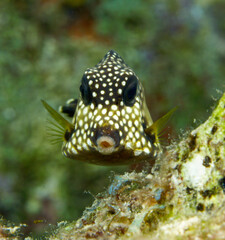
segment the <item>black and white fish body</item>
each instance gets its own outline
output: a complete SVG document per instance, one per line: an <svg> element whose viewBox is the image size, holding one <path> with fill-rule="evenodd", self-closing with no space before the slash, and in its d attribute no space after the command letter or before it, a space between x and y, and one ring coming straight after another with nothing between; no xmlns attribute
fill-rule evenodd
<svg viewBox="0 0 225 240"><path fill-rule="evenodd" d="M146 160L154 162L154 160L161 151L160 144L158 138L160 129L165 123L174 111L174 109L160 119L153 123L152 119L146 104L143 86L137 76L134 72L115 51L111 50L104 57L95 67L86 70L81 80L79 99L69 100L65 106L61 107L61 112L66 114L72 118L72 123L68 121L59 114L44 101L43 104L55 121L55 126L58 126L57 133L57 137L63 142L62 151L66 157L90 163L101 165L112 165L131 164Z"/></svg>

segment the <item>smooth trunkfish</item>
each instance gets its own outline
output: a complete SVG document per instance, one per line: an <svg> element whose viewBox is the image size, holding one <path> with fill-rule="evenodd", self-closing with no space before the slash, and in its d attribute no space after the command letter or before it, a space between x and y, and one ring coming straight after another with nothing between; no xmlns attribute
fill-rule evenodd
<svg viewBox="0 0 225 240"><path fill-rule="evenodd" d="M152 119L146 104L143 86L134 72L115 51L111 50L104 57L95 67L86 70L81 80L79 99L72 99L67 101L66 105L60 108L61 112L72 118L72 123L67 120L43 100L42 103L54 120L53 125L51 128L56 141L63 141L62 151L65 156L69 158L99 165L118 165L135 163L146 160L152 163L161 150L159 139L159 135L163 127L176 108L174 108L160 119L153 123Z"/></svg>

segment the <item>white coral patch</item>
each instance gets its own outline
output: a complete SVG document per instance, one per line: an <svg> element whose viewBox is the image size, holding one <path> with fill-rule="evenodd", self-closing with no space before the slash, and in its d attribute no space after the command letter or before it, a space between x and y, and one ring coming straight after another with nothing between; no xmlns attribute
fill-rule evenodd
<svg viewBox="0 0 225 240"><path fill-rule="evenodd" d="M205 183L209 180L211 172L211 168L206 168L203 164L203 160L206 157L199 153L197 153L193 155L194 156L187 161L189 162L184 163L182 169L182 173L184 181L187 181L187 185L198 190L200 190L204 188Z"/></svg>

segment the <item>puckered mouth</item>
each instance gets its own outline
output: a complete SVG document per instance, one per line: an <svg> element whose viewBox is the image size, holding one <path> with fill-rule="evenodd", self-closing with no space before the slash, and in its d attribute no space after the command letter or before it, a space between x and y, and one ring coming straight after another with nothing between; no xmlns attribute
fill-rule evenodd
<svg viewBox="0 0 225 240"><path fill-rule="evenodd" d="M97 149L101 154L108 155L114 152L115 150L115 141L112 137L108 136L102 136L97 139Z"/></svg>

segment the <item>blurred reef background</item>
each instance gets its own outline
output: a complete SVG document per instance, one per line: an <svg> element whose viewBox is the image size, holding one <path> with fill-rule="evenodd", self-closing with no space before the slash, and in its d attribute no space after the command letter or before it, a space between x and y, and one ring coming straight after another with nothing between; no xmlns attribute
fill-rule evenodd
<svg viewBox="0 0 225 240"><path fill-rule="evenodd" d="M129 170L129 166L108 168L90 165L66 159L61 153L61 146L51 145L46 133L47 115L40 100L44 99L56 108L70 98L78 98L80 80L86 68L94 66L111 49L117 51L143 82L150 111L154 120L161 116L173 107L179 105L179 111L170 123L170 132L179 135L196 124L195 118L198 124L209 116L208 111L224 90L225 56L225 17L223 11L225 4L224 0L198 0L194 1L180 0L165 1L161 0L116 0L112 1L70 0L2 0L0 6L0 142L0 215L15 223L28 223L29 231L36 232L43 228L44 223L55 223L61 220L74 220L80 217L84 208L92 203L94 195L106 188L114 173L119 174ZM43 224L34 224L38 220L44 220Z"/></svg>

